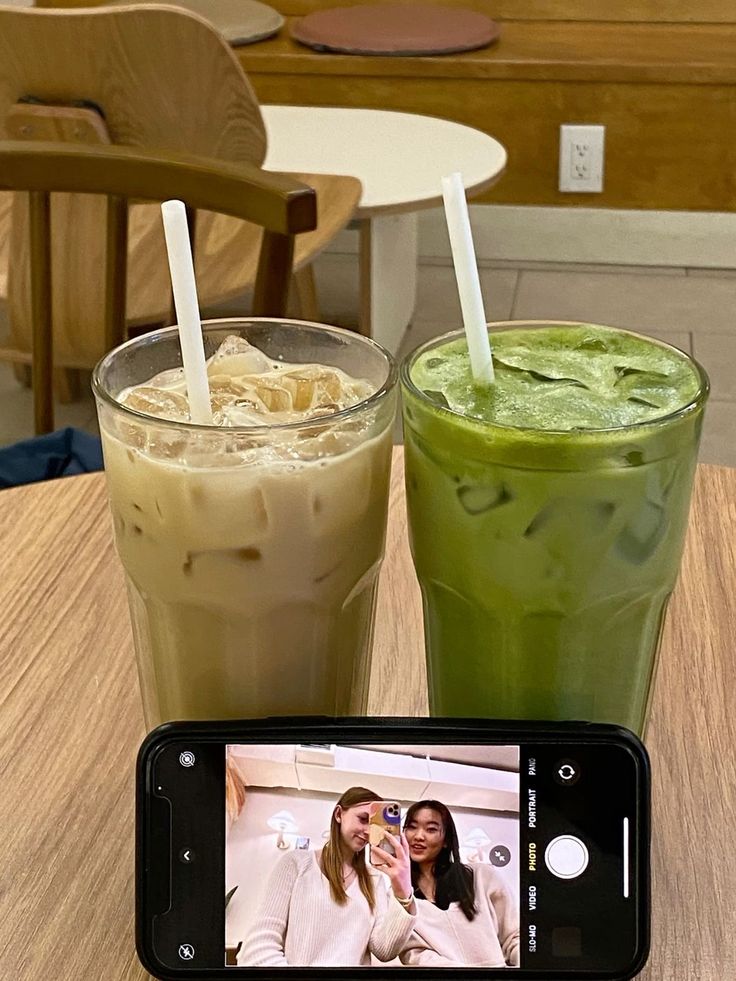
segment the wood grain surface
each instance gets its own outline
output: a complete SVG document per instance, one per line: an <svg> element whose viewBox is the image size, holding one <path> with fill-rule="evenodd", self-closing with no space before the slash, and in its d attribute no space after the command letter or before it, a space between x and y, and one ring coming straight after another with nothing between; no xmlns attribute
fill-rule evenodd
<svg viewBox="0 0 736 981"><path fill-rule="evenodd" d="M488 14L497 19L520 20L642 22L704 23L731 23L736 21L736 11L731 0L494 0L492 7L487 0L421 0L426 3L435 3L444 6L456 6ZM324 0L271 0L270 5L285 15L302 15L324 7ZM36 6L68 8L97 5L88 0L40 0ZM345 6L361 3L366 0L341 0L340 5ZM416 3L418 0L392 0L396 2Z"/></svg>
<svg viewBox="0 0 736 981"><path fill-rule="evenodd" d="M436 3L448 7L464 7L469 10L477 10L497 20L539 20L562 21L584 20L597 21L629 21L650 23L733 23L736 17L732 0L495 0L491 3L487 0L420 0L425 3ZM283 14L301 14L320 9L325 0L271 0ZM365 0L340 0L340 5L365 4ZM398 0L407 3L416 3L418 0Z"/></svg>
<svg viewBox="0 0 736 981"><path fill-rule="evenodd" d="M480 129L500 142L508 151L508 162L502 181L473 199L475 203L576 207L682 210L733 210L736 206L736 142L726 137L732 128L734 85L610 84L596 82L499 80L460 78L358 77L288 74L250 74L262 103L329 105L340 104L363 108L375 107L437 116ZM599 195L558 192L559 125L570 122L603 124L606 128L604 191Z"/></svg>
<svg viewBox="0 0 736 981"><path fill-rule="evenodd" d="M509 152L505 179L477 200L499 204L640 209L729 211L736 207L736 145L728 135L733 127L733 94L736 83L736 25L505 21L500 41L491 48L451 56L387 58L317 53L295 43L285 30L279 37L235 51L262 103L387 109L440 117L474 127L499 140ZM565 123L595 123L606 127L604 192L597 194L561 193L558 188L559 126Z"/></svg>
<svg viewBox="0 0 736 981"><path fill-rule="evenodd" d="M135 752L144 734L122 576L114 554L103 475L95 474L0 492L0 548L3 558L0 585L0 867L0 975L13 981L140 981L148 976L136 961L133 938L133 805ZM681 577L670 611L648 736L654 774L653 943L650 964L640 976L647 981L726 981L736 976L733 900L736 873L729 855L736 819L736 716L733 697L736 563L736 470L700 466ZM388 539L378 607L370 709L377 714L423 714L427 710L419 596L406 541L401 449L395 451Z"/></svg>
<svg viewBox="0 0 736 981"><path fill-rule="evenodd" d="M704 22L727 23L736 21L736 14L732 0L495 0L491 3L487 0L421 0L450 7L456 6L479 11L500 20L601 21L624 22L673 22L696 23ZM273 6L286 15L300 15L324 7L324 0L271 0ZM365 0L340 0L340 4L345 6L365 2ZM47 5L66 5L69 0L51 0ZM418 0L398 0L398 2L414 3ZM85 0L70 0L79 6Z"/></svg>
<svg viewBox="0 0 736 981"><path fill-rule="evenodd" d="M458 54L416 57L392 57L319 53L295 42L286 29L273 38L234 50L248 74L294 72L304 75L346 75L355 81L363 77L382 76L423 79L442 78L478 78L549 81L676 82L683 84L732 84L736 78L736 24L601 23L588 21L503 21L500 41L491 47ZM334 104L342 104L339 90ZM312 104L306 97L301 104Z"/></svg>

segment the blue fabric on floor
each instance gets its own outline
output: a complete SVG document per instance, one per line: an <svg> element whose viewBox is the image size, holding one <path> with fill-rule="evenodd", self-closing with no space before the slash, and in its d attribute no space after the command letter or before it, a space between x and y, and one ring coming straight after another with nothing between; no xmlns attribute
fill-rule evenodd
<svg viewBox="0 0 736 981"><path fill-rule="evenodd" d="M69 427L45 435L22 441L0 450L0 489L61 477L102 470L103 460L100 439L82 430Z"/></svg>

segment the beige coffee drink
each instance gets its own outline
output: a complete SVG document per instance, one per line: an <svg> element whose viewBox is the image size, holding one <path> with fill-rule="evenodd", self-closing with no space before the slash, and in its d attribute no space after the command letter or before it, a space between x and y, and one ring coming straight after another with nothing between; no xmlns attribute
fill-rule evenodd
<svg viewBox="0 0 736 981"><path fill-rule="evenodd" d="M191 424L175 329L146 336L114 351L96 369L95 385L116 543L126 574L145 716L149 727L167 720L298 714L359 714L365 711L376 584L384 547L395 393L393 364L378 345L345 331L294 322L253 320L204 324L214 427Z"/></svg>

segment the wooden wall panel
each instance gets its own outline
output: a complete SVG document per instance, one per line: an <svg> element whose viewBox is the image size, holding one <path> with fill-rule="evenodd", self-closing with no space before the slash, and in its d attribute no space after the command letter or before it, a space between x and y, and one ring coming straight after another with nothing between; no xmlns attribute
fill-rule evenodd
<svg viewBox="0 0 736 981"><path fill-rule="evenodd" d="M422 57L383 57L318 53L293 41L286 30L273 39L235 49L246 72L352 76L359 87L363 76L437 78L454 77L525 80L694 83L736 85L736 25L658 25L579 22L514 22L505 23L500 41L490 48L454 55Z"/></svg>
<svg viewBox="0 0 736 981"><path fill-rule="evenodd" d="M261 102L382 108L440 116L478 128L501 140L509 152L508 168L500 182L479 200L496 203L673 210L736 210L736 88L725 86L648 85L612 85L593 83L506 81L480 79L356 78L349 76L251 74L251 80ZM563 194L557 191L559 126L563 123L599 123L606 126L605 178L603 194Z"/></svg>
<svg viewBox="0 0 736 981"><path fill-rule="evenodd" d="M510 20L612 21L622 22L685 23L736 23L736 4L731 0L421 0L446 6L459 6L484 12L495 19ZM330 6L344 6L368 2L368 0L270 0L271 4L287 15L299 15ZM417 0L392 0L392 2L417 2Z"/></svg>
<svg viewBox="0 0 736 981"><path fill-rule="evenodd" d="M420 0L426 3L435 3L447 6L459 6L484 12L495 19L508 20L599 21L669 23L736 23L736 3L732 0ZM270 4L286 15L300 15L330 6L344 6L370 2L370 0L269 0ZM98 5L92 0L39 0L36 5L47 7L77 7ZM391 0L410 3L418 0Z"/></svg>

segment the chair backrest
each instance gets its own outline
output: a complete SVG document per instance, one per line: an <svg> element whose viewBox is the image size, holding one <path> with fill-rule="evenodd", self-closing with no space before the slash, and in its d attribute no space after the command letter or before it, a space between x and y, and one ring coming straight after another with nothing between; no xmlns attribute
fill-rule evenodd
<svg viewBox="0 0 736 981"><path fill-rule="evenodd" d="M130 198L162 200L169 196L187 201L191 207L218 212L260 225L264 232L255 287L254 312L276 316L286 313L295 235L316 228L317 216L315 190L284 175L271 174L249 163L233 164L196 156L112 146L85 147L68 144L0 140L0 189L29 192L31 317L33 325L33 377L36 432L53 429L52 367L53 355L51 192L104 194L107 208L107 244L105 261L97 271L97 283L87 283L87 290L100 293L105 317L100 326L106 350L122 342L125 324L124 307L127 243L127 205Z"/></svg>
<svg viewBox="0 0 736 981"><path fill-rule="evenodd" d="M262 118L253 90L229 45L203 18L176 7L141 5L137 6L71 10L49 9L17 9L0 7L0 138L8 138L5 122L10 108L21 98L31 96L50 103L92 102L101 109L113 144L192 153L234 162L243 161L261 165L265 156L266 140Z"/></svg>
<svg viewBox="0 0 736 981"><path fill-rule="evenodd" d="M0 8L0 138L34 137L33 126L12 127L16 104L23 99L55 106L81 105L101 117L103 134L96 141L164 151L192 153L223 161L263 164L267 138L254 92L228 44L203 18L179 8L147 5L76 10ZM59 363L87 366L103 352L101 336L103 300L87 288L91 271L105 257L104 203L87 197L61 195L53 201L54 227L52 251L55 274L53 292L54 332ZM19 194L13 213L8 279L10 327L18 348L28 350L32 328L28 271L28 204ZM77 126L71 135L54 137L86 141L89 137Z"/></svg>

